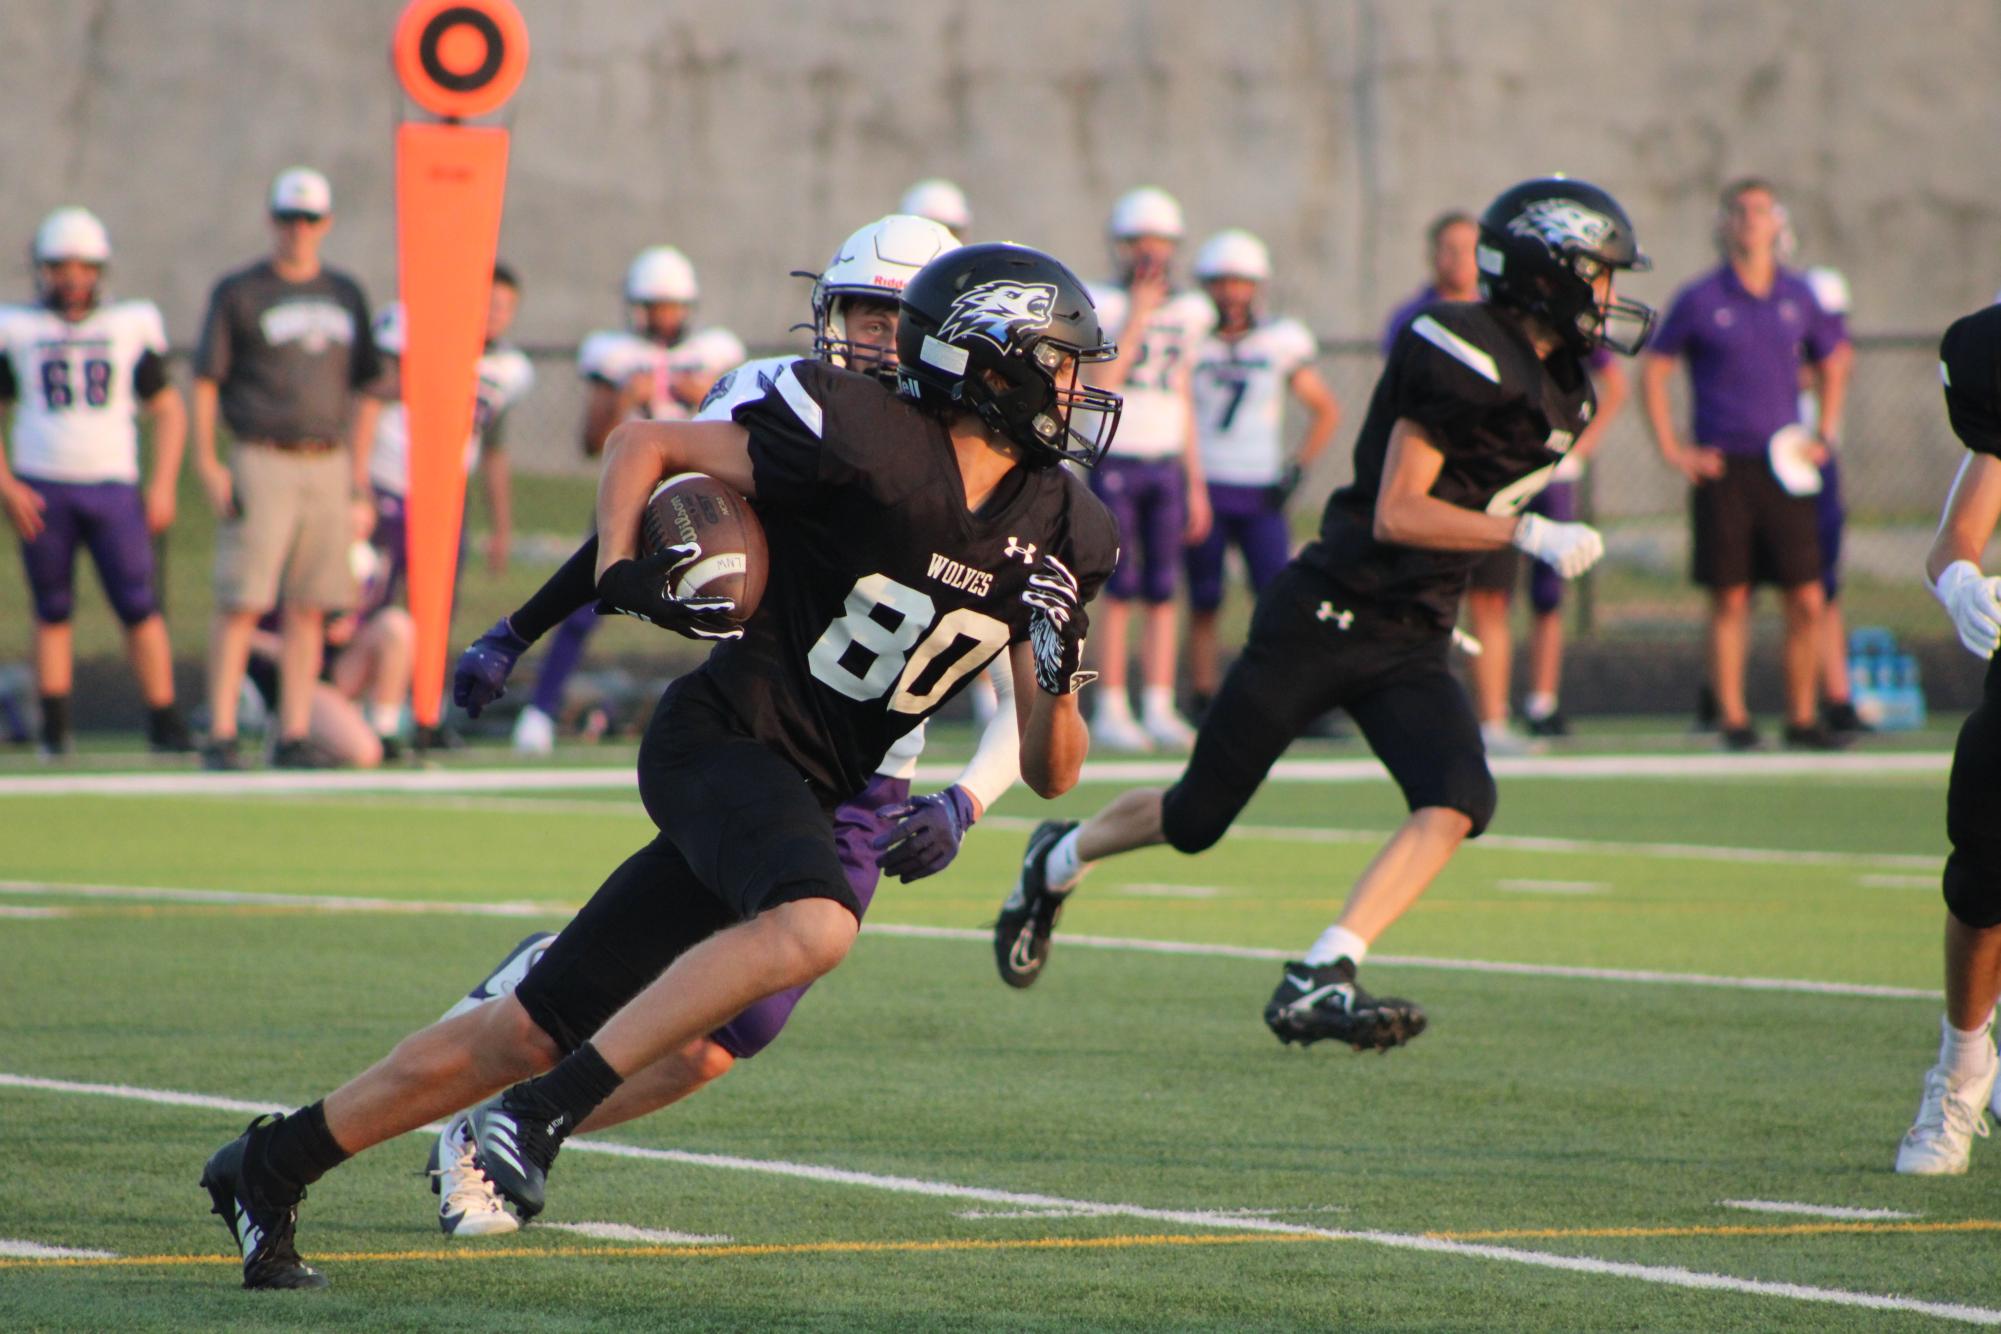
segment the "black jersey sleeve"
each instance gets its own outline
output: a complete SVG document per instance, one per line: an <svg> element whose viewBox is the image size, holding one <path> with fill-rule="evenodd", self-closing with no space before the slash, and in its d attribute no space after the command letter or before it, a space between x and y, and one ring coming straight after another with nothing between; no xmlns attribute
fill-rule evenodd
<svg viewBox="0 0 2001 1334"><path fill-rule="evenodd" d="M1969 450L2001 457L2001 307L1992 307L1957 320L1944 335L1940 348L1940 371L1950 424L1956 435Z"/></svg>
<svg viewBox="0 0 2001 1334"><path fill-rule="evenodd" d="M11 403L19 397L19 387L14 369L12 357L0 350L0 403Z"/></svg>
<svg viewBox="0 0 2001 1334"><path fill-rule="evenodd" d="M148 402L169 384L166 360L150 348L142 352L134 367L133 384L135 395L141 403Z"/></svg>
<svg viewBox="0 0 2001 1334"><path fill-rule="evenodd" d="M925 421L877 381L809 361L795 361L772 376L764 395L737 406L732 418L746 429L758 504L806 510L826 508L842 492L862 488L882 503L895 503L922 481L923 471L911 463L917 455L913 436L926 430Z"/></svg>
<svg viewBox="0 0 2001 1334"><path fill-rule="evenodd" d="M1435 307L1415 317L1398 337L1391 354L1395 416L1412 420L1425 429L1435 445L1448 456L1474 452L1487 448L1474 434L1475 425L1510 396L1503 368L1508 363L1501 350L1482 346L1491 330L1454 316L1454 307Z"/></svg>

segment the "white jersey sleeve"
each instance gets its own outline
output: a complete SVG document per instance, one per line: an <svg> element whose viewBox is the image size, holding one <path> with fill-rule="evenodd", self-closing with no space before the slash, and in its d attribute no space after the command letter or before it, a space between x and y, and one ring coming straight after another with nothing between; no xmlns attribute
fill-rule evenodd
<svg viewBox="0 0 2001 1334"><path fill-rule="evenodd" d="M659 360L659 349L633 334L617 330L603 330L588 334L579 347L577 368L580 377L618 386L637 374L650 372Z"/></svg>
<svg viewBox="0 0 2001 1334"><path fill-rule="evenodd" d="M724 328L705 328L694 333L668 351L668 365L671 373L718 375L743 363L747 357L747 350L737 336Z"/></svg>
<svg viewBox="0 0 2001 1334"><path fill-rule="evenodd" d="M0 355L7 359L17 391L11 440L14 471L48 481L136 483L139 479L137 415L141 408L139 380L142 364L156 377L167 348L163 319L154 303L134 300L102 306L74 323L40 306L0 307Z"/></svg>
<svg viewBox="0 0 2001 1334"><path fill-rule="evenodd" d="M518 349L504 346L485 350L477 364L473 424L464 450L464 465L468 474L477 466L481 441L491 422L526 394L534 379L532 364ZM377 423L369 465L371 485L390 495L407 496L410 446L407 410L400 399L383 404ZM389 355L401 356L405 347L402 308L394 303L381 309L372 328L379 349Z"/></svg>
<svg viewBox="0 0 2001 1334"><path fill-rule="evenodd" d="M749 361L723 372L700 405L694 417L696 421L720 421L733 419L734 411L739 405L761 399L783 369L802 358L791 356L778 356Z"/></svg>

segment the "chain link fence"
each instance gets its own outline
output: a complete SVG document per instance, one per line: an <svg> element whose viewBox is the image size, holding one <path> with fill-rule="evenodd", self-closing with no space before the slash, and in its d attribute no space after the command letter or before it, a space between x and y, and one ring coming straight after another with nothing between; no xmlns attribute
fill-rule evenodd
<svg viewBox="0 0 2001 1334"><path fill-rule="evenodd" d="M1945 493L1962 452L1945 419L1936 374L1936 335L1873 335L1858 338L1841 455L1842 491L1849 515L1842 565L1850 623L1887 624L1902 634L1934 639L1948 632L1919 588L1920 568ZM1584 483L1587 510L1608 538L1608 558L1574 598L1576 629L1590 635L1696 633L1702 624L1703 600L1688 581L1688 495L1683 480L1662 463L1646 428L1633 365L1633 394L1611 428ZM584 394L570 346L539 346L528 350L538 372L534 392L512 413L506 432L515 467L524 473L585 475L595 471L578 446ZM1320 368L1343 405L1343 426L1295 501L1295 529L1302 539L1311 533L1326 494L1350 478L1351 444L1382 363L1373 342L1327 339ZM1677 420L1687 422L1685 376L1673 378ZM767 346L757 356L784 350Z"/></svg>

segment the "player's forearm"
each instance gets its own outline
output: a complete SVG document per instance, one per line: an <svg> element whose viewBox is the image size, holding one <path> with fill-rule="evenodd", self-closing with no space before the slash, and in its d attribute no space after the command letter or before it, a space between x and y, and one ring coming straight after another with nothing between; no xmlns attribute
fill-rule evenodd
<svg viewBox="0 0 2001 1334"><path fill-rule="evenodd" d="M1845 411L1846 395L1851 376L1853 363L1852 345L1844 343L1819 364L1820 402L1818 429L1822 439L1831 442L1841 439Z"/></svg>
<svg viewBox="0 0 2001 1334"><path fill-rule="evenodd" d="M1033 696L1021 745L1021 775L1026 785L1044 799L1053 799L1069 791L1077 782L1089 745L1088 731L1081 714L1076 693L1056 697L1038 689L1029 693Z"/></svg>
<svg viewBox="0 0 2001 1334"><path fill-rule="evenodd" d="M368 496L371 492L369 466L376 426L382 406L382 400L370 394L362 393L355 396L350 426L351 484L355 496Z"/></svg>
<svg viewBox="0 0 2001 1334"><path fill-rule="evenodd" d="M1512 541L1516 520L1511 516L1493 515L1461 507L1425 494L1398 494L1386 492L1379 497L1374 516L1373 533L1377 540L1405 546L1442 551L1490 551L1507 547Z"/></svg>
<svg viewBox="0 0 2001 1334"><path fill-rule="evenodd" d="M219 462L216 450L216 427L219 399L219 387L215 381L199 378L194 382L192 421L192 429L195 457L198 465L206 468Z"/></svg>
<svg viewBox="0 0 2001 1334"><path fill-rule="evenodd" d="M185 455L187 428L187 412L178 391L168 388L162 390L146 403L146 409L151 422L152 468L149 481L152 485L172 490L178 481Z"/></svg>
<svg viewBox="0 0 2001 1334"><path fill-rule="evenodd" d="M1934 585L1948 567L1961 559L1977 565L2001 518L2001 457L1969 453L1956 476L1925 563L1926 581Z"/></svg>
<svg viewBox="0 0 2001 1334"><path fill-rule="evenodd" d="M506 450L495 448L487 451L481 462L481 468L491 524L496 534L511 536L512 526L511 483L511 465Z"/></svg>
<svg viewBox="0 0 2001 1334"><path fill-rule="evenodd" d="M1623 409L1631 394L1630 376L1615 363L1594 376L1595 410L1591 421L1580 435L1571 452L1583 458L1590 458L1600 446L1609 427Z"/></svg>
<svg viewBox="0 0 2001 1334"><path fill-rule="evenodd" d="M956 782L966 791L982 814L1001 798L1021 775L1021 726L1016 713L1015 689L1008 656L1004 654L995 658L989 670L997 699L996 710L980 737L975 750Z"/></svg>
<svg viewBox="0 0 2001 1334"><path fill-rule="evenodd" d="M664 439L659 432L649 433L628 429L634 422L614 429L607 439L597 498L596 521L598 536L597 573L601 576L612 564L636 556L642 511L653 486L666 474L669 464Z"/></svg>

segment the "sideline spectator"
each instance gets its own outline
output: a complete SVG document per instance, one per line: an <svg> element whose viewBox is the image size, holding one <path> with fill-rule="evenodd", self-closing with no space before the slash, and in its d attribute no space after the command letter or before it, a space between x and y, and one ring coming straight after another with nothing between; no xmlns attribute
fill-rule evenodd
<svg viewBox="0 0 2001 1334"><path fill-rule="evenodd" d="M1785 221L1773 186L1759 178L1744 178L1725 189L1716 231L1723 262L1679 291L1644 360L1640 385L1650 428L1664 460L1688 479L1691 487L1694 580L1710 591L1709 669L1723 745L1733 751L1755 750L1761 744L1744 699L1751 587L1758 581L1780 586L1784 608L1785 743L1791 747L1826 751L1849 741L1818 722L1815 707L1816 668L1822 612L1821 555L1814 500L1783 485L1770 456L1780 430L1798 424L1798 392L1803 366L1819 377L1821 412L1808 461L1824 464L1841 425L1848 369L1839 330L1829 322L1804 278L1780 266L1775 251ZM1677 360L1686 360L1693 397L1692 439L1684 441L1674 422L1666 388Z"/></svg>

